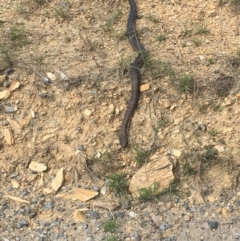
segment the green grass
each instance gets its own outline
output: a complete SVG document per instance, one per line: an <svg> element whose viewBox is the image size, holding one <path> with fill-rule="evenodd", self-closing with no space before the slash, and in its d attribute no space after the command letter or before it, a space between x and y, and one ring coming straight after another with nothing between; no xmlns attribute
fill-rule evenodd
<svg viewBox="0 0 240 241"><path fill-rule="evenodd" d="M109 220L105 221L103 225L104 229L104 233L105 232L115 233L117 228L117 220L115 219L111 220Z"/></svg>
<svg viewBox="0 0 240 241"><path fill-rule="evenodd" d="M106 22L102 27L105 32L112 32L114 24L116 24L118 20L122 14L122 10L118 9L117 11L114 11L114 13L111 18L106 21Z"/></svg>
<svg viewBox="0 0 240 241"><path fill-rule="evenodd" d="M59 20L61 19L65 21L65 20L69 20L70 18L69 9L65 9L61 7L60 6L57 10L57 8L53 8L55 12L55 17Z"/></svg>
<svg viewBox="0 0 240 241"><path fill-rule="evenodd" d="M210 129L208 130L210 131L208 131L210 135L214 137L215 136L217 136L218 132L216 129L212 128Z"/></svg>
<svg viewBox="0 0 240 241"><path fill-rule="evenodd" d="M148 160L150 153L149 151L139 148L135 148L136 154L135 161L137 162L138 166L143 166L141 165L148 162Z"/></svg>
<svg viewBox="0 0 240 241"><path fill-rule="evenodd" d="M189 176L194 174L195 172L195 171L187 161L183 166L183 171L185 176Z"/></svg>
<svg viewBox="0 0 240 241"><path fill-rule="evenodd" d="M210 33L210 30L206 27L200 27L202 28L198 29L197 34L202 35L206 35Z"/></svg>
<svg viewBox="0 0 240 241"><path fill-rule="evenodd" d="M1 44L0 45L0 57L8 66L12 66L13 64L13 60L10 53L10 50Z"/></svg>
<svg viewBox="0 0 240 241"><path fill-rule="evenodd" d="M152 200L156 199L156 195L159 194L158 189L159 191L159 187L158 183L154 183L153 185L147 188L142 188L139 190L139 194L138 199L140 202L152 201Z"/></svg>
<svg viewBox="0 0 240 241"><path fill-rule="evenodd" d="M204 104L198 104L198 111L202 114L206 114L207 113L208 105L203 103Z"/></svg>
<svg viewBox="0 0 240 241"><path fill-rule="evenodd" d="M94 51L96 48L96 44L91 40L92 39L87 36L87 34L84 38L81 34L80 37L83 41L85 45L89 48L89 51Z"/></svg>
<svg viewBox="0 0 240 241"><path fill-rule="evenodd" d="M209 166L211 161L215 160L216 158L217 160L218 154L218 150L209 146L206 146L205 149L205 151L203 155L203 159L204 163L205 163Z"/></svg>
<svg viewBox="0 0 240 241"><path fill-rule="evenodd" d="M157 41L162 42L166 41L167 37L168 36L164 35L160 34L162 35L157 36L156 40L157 38Z"/></svg>
<svg viewBox="0 0 240 241"><path fill-rule="evenodd" d="M192 41L196 47L200 46L202 43L200 39L195 38L195 39L192 40Z"/></svg>
<svg viewBox="0 0 240 241"><path fill-rule="evenodd" d="M114 236L110 237L107 238L103 240L105 241L120 241L120 239Z"/></svg>
<svg viewBox="0 0 240 241"><path fill-rule="evenodd" d="M220 103L215 103L217 104L213 104L212 107L213 111L216 112L220 112L222 109L222 107Z"/></svg>
<svg viewBox="0 0 240 241"><path fill-rule="evenodd" d="M189 74L184 74L180 77L179 82L179 90L182 92L189 93L187 92L192 92L193 90L193 82L194 84L193 76Z"/></svg>
<svg viewBox="0 0 240 241"><path fill-rule="evenodd" d="M16 23L11 27L10 27L8 35L9 35L9 38L12 43L14 47L21 47L27 44L29 44L29 41L27 40L24 26L21 24Z"/></svg>
<svg viewBox="0 0 240 241"><path fill-rule="evenodd" d="M46 0L32 0L32 1L41 6L45 4L46 2Z"/></svg>
<svg viewBox="0 0 240 241"><path fill-rule="evenodd" d="M169 188L164 189L160 194L165 194L174 195L178 196L179 194L179 189L177 187L177 183L178 182L174 181L170 183L168 187Z"/></svg>
<svg viewBox="0 0 240 241"><path fill-rule="evenodd" d="M115 193L117 195L125 194L127 191L127 187L128 187L125 180L125 175L120 173L115 173L108 176L109 181L108 186L110 190L111 191Z"/></svg>
<svg viewBox="0 0 240 241"><path fill-rule="evenodd" d="M160 19L156 16L149 14L148 16L147 14L147 19L152 22L155 23L159 23L160 21Z"/></svg>
<svg viewBox="0 0 240 241"><path fill-rule="evenodd" d="M206 66L208 66L212 65L216 63L216 60L212 58L207 58L206 61Z"/></svg>

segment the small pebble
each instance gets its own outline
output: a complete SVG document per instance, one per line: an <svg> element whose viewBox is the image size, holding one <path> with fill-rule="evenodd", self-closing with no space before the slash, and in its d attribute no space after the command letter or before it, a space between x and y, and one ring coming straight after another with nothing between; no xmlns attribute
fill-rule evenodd
<svg viewBox="0 0 240 241"><path fill-rule="evenodd" d="M136 213L132 211L129 212L129 217L131 218L135 218L136 217Z"/></svg>
<svg viewBox="0 0 240 241"><path fill-rule="evenodd" d="M166 225L164 224L160 224L160 229L163 231L167 230L166 229Z"/></svg>
<svg viewBox="0 0 240 241"><path fill-rule="evenodd" d="M91 214L91 218L95 219L99 219L100 217L99 213L95 211L94 210Z"/></svg>
<svg viewBox="0 0 240 241"><path fill-rule="evenodd" d="M46 98L47 97L47 93L41 92L40 93L39 91L38 96L42 98Z"/></svg>
<svg viewBox="0 0 240 241"><path fill-rule="evenodd" d="M83 151L84 151L84 146L82 145L78 145L78 150Z"/></svg>
<svg viewBox="0 0 240 241"><path fill-rule="evenodd" d="M53 201L49 201L45 202L45 203L43 208L46 210L48 210L53 209L54 205Z"/></svg>
<svg viewBox="0 0 240 241"><path fill-rule="evenodd" d="M37 203L38 200L37 197L33 197L31 200L32 203Z"/></svg>
<svg viewBox="0 0 240 241"><path fill-rule="evenodd" d="M218 227L218 222L214 221L208 221L208 225L210 228L210 229L214 230L212 229L217 229Z"/></svg>
<svg viewBox="0 0 240 241"><path fill-rule="evenodd" d="M116 216L119 218L123 218L124 216L124 212L120 211L116 213Z"/></svg>

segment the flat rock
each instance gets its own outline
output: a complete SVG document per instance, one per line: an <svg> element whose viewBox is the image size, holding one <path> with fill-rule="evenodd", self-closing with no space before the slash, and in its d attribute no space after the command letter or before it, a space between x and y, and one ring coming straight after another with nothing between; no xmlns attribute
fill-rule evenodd
<svg viewBox="0 0 240 241"><path fill-rule="evenodd" d="M158 191L159 193L165 189L168 188L169 184L174 180L174 177L172 172L172 168L173 166L166 156L155 159L145 165L133 176L131 181L130 183L129 190L135 198L139 196L139 190L143 188L147 188L151 187L154 183L158 183Z"/></svg>

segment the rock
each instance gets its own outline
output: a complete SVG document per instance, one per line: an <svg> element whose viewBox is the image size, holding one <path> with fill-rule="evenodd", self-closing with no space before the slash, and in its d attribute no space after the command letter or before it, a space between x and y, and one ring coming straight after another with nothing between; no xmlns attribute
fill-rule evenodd
<svg viewBox="0 0 240 241"><path fill-rule="evenodd" d="M131 218L135 218L136 217L136 213L132 211L129 212L129 217Z"/></svg>
<svg viewBox="0 0 240 241"><path fill-rule="evenodd" d="M174 179L174 177L172 171L172 167L173 167L172 163L168 160L166 156L164 157L163 157L159 160L158 158L144 165L132 178L130 183L129 190L133 196L135 198L139 196L139 190L143 188L148 188L152 186L153 184L157 183L158 185L158 189L156 190L156 194L159 193L165 189L169 187L169 185Z"/></svg>
<svg viewBox="0 0 240 241"><path fill-rule="evenodd" d="M216 221L208 221L208 225L210 228L210 229L214 230L212 229L217 229L218 227L218 222Z"/></svg>

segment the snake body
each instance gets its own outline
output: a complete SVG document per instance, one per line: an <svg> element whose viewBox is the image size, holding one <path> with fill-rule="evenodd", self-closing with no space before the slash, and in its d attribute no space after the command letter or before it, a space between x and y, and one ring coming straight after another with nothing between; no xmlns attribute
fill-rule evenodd
<svg viewBox="0 0 240 241"><path fill-rule="evenodd" d="M135 22L137 17L137 8L136 4L134 0L128 0L129 2L130 7L130 11L127 24L127 32L129 41L133 49L138 52L138 55L135 60L131 63L130 67L131 85L131 95L130 99L129 104L125 113L124 120L123 118L120 136L120 143L122 147L126 147L128 144L128 131L130 124L131 120L138 105L139 96L140 92L140 76L139 69L142 65L147 53L144 47L140 42L137 37L136 32Z"/></svg>

